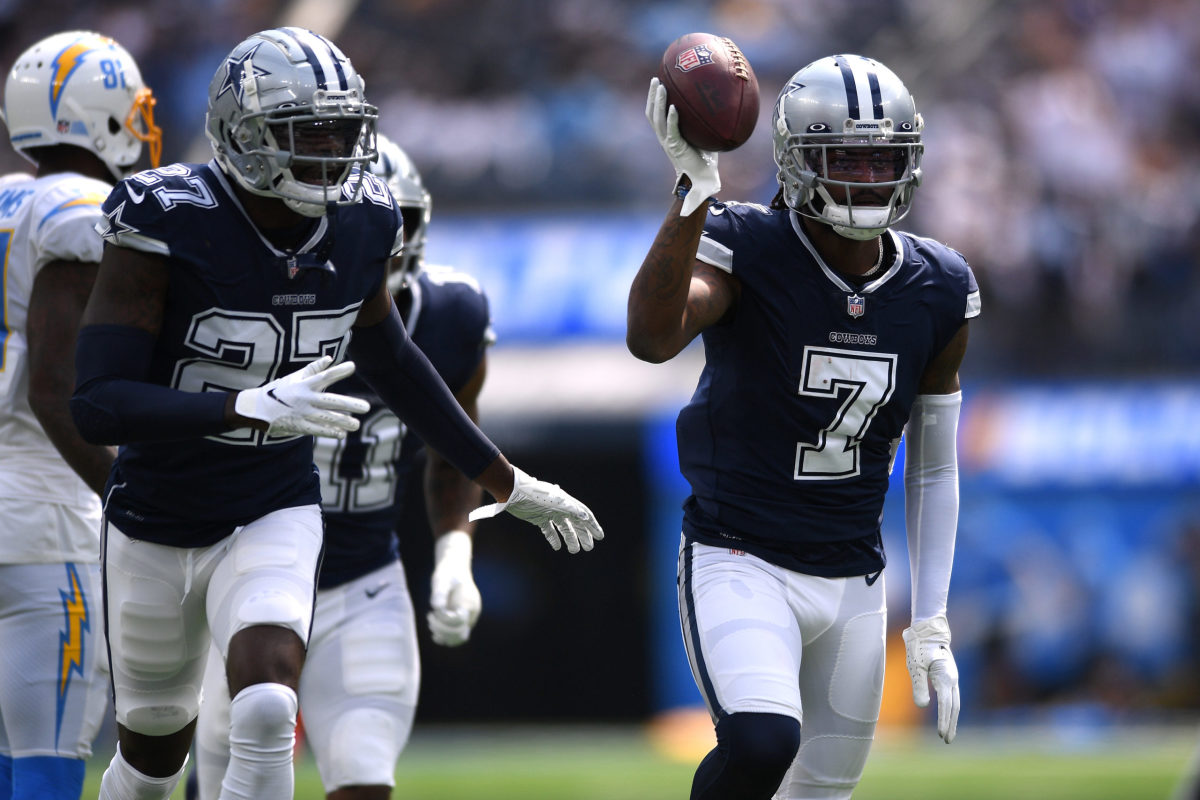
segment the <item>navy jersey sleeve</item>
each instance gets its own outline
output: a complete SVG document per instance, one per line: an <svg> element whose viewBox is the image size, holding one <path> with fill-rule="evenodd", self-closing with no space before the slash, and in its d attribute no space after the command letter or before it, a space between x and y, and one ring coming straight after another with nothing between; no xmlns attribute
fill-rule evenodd
<svg viewBox="0 0 1200 800"><path fill-rule="evenodd" d="M981 312L980 292L971 268L961 253L933 239L903 234L913 251L918 262L928 265L927 279L923 281L924 290L932 312L931 317L937 330L934 353L940 352L965 322L978 316Z"/></svg>
<svg viewBox="0 0 1200 800"><path fill-rule="evenodd" d="M717 202L710 205L705 225L697 251L697 259L720 269L736 274L736 270L753 264L758 257L759 239L752 235L746 235L748 229L747 212L762 211L763 207L751 204L728 202Z"/></svg>
<svg viewBox="0 0 1200 800"><path fill-rule="evenodd" d="M384 239L389 239L392 244L388 256L397 256L403 248L405 234L402 223L402 217L390 191L382 180L373 174L368 173L362 176L363 193L368 202L360 205L368 210L371 221L383 229Z"/></svg>
<svg viewBox="0 0 1200 800"><path fill-rule="evenodd" d="M487 297L473 277L444 268L426 268L420 279L426 302L419 321L414 327L413 338L427 354L449 388L456 393L468 383L487 349L496 340L491 325L490 309Z"/></svg>
<svg viewBox="0 0 1200 800"><path fill-rule="evenodd" d="M966 272L967 288L967 292L966 305L964 315L964 319L971 319L979 316L982 310L981 297L978 285L972 270L964 257L956 251L951 250L961 261L962 265Z"/></svg>
<svg viewBox="0 0 1200 800"><path fill-rule="evenodd" d="M96 229L106 243L164 256L172 255L170 244L172 228L178 228L177 213L168 220L168 213L177 207L192 206L197 210L216 207L217 203L211 188L206 182L194 174L192 165L179 164L138 173L118 183L109 195L102 207L103 218L97 224Z"/></svg>

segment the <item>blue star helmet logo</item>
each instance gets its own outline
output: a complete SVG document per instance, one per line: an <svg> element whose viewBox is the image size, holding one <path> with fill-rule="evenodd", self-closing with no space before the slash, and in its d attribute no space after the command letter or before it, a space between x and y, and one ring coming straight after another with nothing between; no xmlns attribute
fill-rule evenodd
<svg viewBox="0 0 1200 800"><path fill-rule="evenodd" d="M243 84L246 62L251 60L263 43L258 42L252 48L240 57L226 59L226 75L216 95L218 98L227 91L232 91L235 99L239 106L243 106ZM265 76L272 73L251 63L254 77Z"/></svg>

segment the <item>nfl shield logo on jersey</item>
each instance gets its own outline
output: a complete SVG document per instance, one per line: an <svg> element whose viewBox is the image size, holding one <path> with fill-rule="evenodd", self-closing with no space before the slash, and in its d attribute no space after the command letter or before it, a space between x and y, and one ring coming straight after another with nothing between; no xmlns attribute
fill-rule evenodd
<svg viewBox="0 0 1200 800"><path fill-rule="evenodd" d="M847 298L847 311L850 316L855 318L860 317L864 314L865 308L865 301L863 297L857 294L853 294Z"/></svg>

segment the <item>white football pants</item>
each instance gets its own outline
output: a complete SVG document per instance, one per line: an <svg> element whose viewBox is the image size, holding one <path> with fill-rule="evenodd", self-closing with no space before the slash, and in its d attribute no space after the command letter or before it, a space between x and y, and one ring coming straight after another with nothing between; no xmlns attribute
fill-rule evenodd
<svg viewBox="0 0 1200 800"><path fill-rule="evenodd" d="M105 589L117 722L136 732L157 737L176 732L196 717L210 641L224 654L234 633L255 625L275 625L291 629L307 641L311 622L315 580L323 539L323 526L318 505L281 509L241 527L227 538L205 548L180 548L131 539L107 523L104 550Z"/></svg>
<svg viewBox="0 0 1200 800"><path fill-rule="evenodd" d="M343 585L318 592L306 662L301 675L299 701L305 732L327 794L346 786L393 786L396 763L411 734L420 683L420 668L414 612L402 563L396 561ZM213 647L204 678L204 697L196 739L196 755L201 800L215 800L229 755L229 697L223 662Z"/></svg>
<svg viewBox="0 0 1200 800"><path fill-rule="evenodd" d="M722 713L757 712L789 716L802 722L802 745L776 796L776 800L826 800L849 797L861 776L878 721L884 679L886 611L883 577L868 585L864 577L824 578L789 571L742 551L681 540L677 580L682 631L693 675L714 720Z"/></svg>

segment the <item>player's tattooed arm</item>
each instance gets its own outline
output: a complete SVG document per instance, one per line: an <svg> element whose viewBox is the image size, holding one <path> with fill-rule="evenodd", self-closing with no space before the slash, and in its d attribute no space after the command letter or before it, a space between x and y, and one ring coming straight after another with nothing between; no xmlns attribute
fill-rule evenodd
<svg viewBox="0 0 1200 800"><path fill-rule="evenodd" d="M966 352L968 340L968 325L965 321L943 351L931 361L920 381L918 389L918 394L951 394L960 390L960 385L958 372Z"/></svg>
<svg viewBox="0 0 1200 800"><path fill-rule="evenodd" d="M731 275L699 261L695 257L706 216L701 213L682 218L679 214L682 199L676 198L631 286L627 309L627 347L636 358L654 363L660 363L674 357L704 329L721 320L733 306L737 292L737 282Z"/></svg>
<svg viewBox="0 0 1200 800"><path fill-rule="evenodd" d="M31 408L49 438L64 459L95 493L102 495L116 451L114 447L91 445L82 439L72 419L68 403L75 385L74 350L80 319L96 278L97 266L94 262L52 261L38 272L30 297L27 328L30 371L28 397Z"/></svg>

